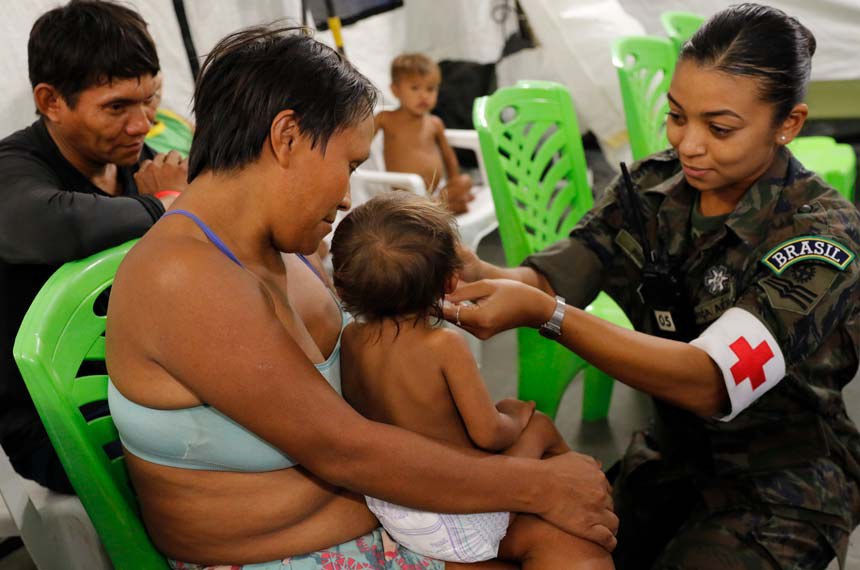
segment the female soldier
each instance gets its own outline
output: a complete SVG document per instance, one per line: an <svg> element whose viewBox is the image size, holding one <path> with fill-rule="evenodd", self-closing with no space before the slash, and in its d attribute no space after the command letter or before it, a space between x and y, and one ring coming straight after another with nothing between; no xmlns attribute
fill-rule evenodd
<svg viewBox="0 0 860 570"><path fill-rule="evenodd" d="M299 32L262 28L239 32L218 43L204 63L195 92L196 129L189 163L190 186L171 211L149 231L123 261L113 286L106 331L110 405L150 536L177 568L254 564L254 569L367 568L442 568L443 563L401 549L384 547L376 520L367 509L361 493L420 508L448 512L525 511L542 517L523 516L525 531L546 533L548 548L565 548L568 529L611 550L617 521L611 510L608 484L594 459L571 453L543 461L512 458L456 449L398 428L365 420L340 397L340 333L346 318L333 297L301 254L314 253L339 209L349 208L349 175L369 153L375 89L336 52Z"/></svg>
<svg viewBox="0 0 860 570"><path fill-rule="evenodd" d="M673 148L634 165L632 179L639 189L628 193L621 179L612 184L567 239L527 259L521 268L496 268L465 252L468 279L489 279L466 285L451 296L445 315L483 338L513 326L536 326L614 377L655 397L656 419L646 432L636 434L622 461L613 492L621 525L615 559L619 568L824 568L835 553L844 560L849 534L860 514L860 436L846 413L841 391L858 369L858 249L860 221L856 208L795 160L785 146L798 134L808 113L803 98L816 41L804 26L777 9L748 3L715 14L683 47L669 93L668 138ZM637 332L623 330L573 307L585 307L602 288L624 308ZM458 303L477 299L477 307Z"/></svg>

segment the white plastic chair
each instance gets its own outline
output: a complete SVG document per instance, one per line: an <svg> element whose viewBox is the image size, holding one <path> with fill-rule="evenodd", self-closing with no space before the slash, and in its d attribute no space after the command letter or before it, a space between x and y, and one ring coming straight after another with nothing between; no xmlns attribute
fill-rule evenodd
<svg viewBox="0 0 860 570"><path fill-rule="evenodd" d="M467 149L473 151L477 158L482 184L476 184L472 190L475 199L467 204L469 211L456 216L458 226L463 244L475 250L482 239L498 227L495 210L490 190L486 183L486 174L477 134L474 130L446 129L445 134L450 145L455 148ZM382 192L387 191L394 187L406 189L420 195L428 195L423 179L418 174L385 171L382 147L382 137L379 133L371 145L371 155L367 162L354 173L351 180L352 202L354 207Z"/></svg>
<svg viewBox="0 0 860 570"><path fill-rule="evenodd" d="M111 570L112 566L95 530L79 499L75 496L56 493L32 481L25 479L16 473L4 451L0 447L0 498L4 501L0 505L0 537L20 536L33 562L39 570ZM1 509L5 504L6 512Z"/></svg>

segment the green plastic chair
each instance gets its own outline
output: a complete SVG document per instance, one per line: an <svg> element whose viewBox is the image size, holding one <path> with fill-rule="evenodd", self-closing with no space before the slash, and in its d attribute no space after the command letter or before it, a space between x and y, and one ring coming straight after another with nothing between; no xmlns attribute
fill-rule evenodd
<svg viewBox="0 0 860 570"><path fill-rule="evenodd" d="M105 307L106 291L111 285L120 262L135 242L131 241L82 260L66 263L49 279L36 297L24 318L13 347L14 357L41 419L75 490L92 521L114 566L121 569L150 570L167 570L167 562L151 543L139 516L135 495L130 484L116 429L109 414L86 421L84 412L102 403L106 409L107 375L92 371L94 362L103 364L105 357Z"/></svg>
<svg viewBox="0 0 860 570"><path fill-rule="evenodd" d="M824 136L811 136L807 137L798 137L787 146L799 161L808 169L815 172L850 201L854 202L854 192L857 174L856 165L857 157L852 146L847 144L837 143L833 138Z"/></svg>
<svg viewBox="0 0 860 570"><path fill-rule="evenodd" d="M644 36L631 36L616 39L612 46L612 61L617 70L632 152L634 160L639 160L670 146L666 134L666 119L669 108L666 96L668 92L677 59L677 51L668 39Z"/></svg>
<svg viewBox="0 0 860 570"><path fill-rule="evenodd" d="M675 49L676 56L679 53L684 42L692 36L704 22L705 18L697 14L681 11L668 11L661 14L660 20Z"/></svg>
<svg viewBox="0 0 860 570"><path fill-rule="evenodd" d="M500 89L493 94L474 101L473 119L478 135L499 222L499 229L508 265L517 266L525 257L566 237L580 219L594 204L586 176L586 163L574 107L568 91L560 85L548 82L520 81L516 86ZM584 368L585 378L582 417L587 421L607 418L614 380L558 343L543 339L535 329L521 328L518 332L519 368L519 397L536 401L537 408L552 417L556 415L561 398L573 377ZM602 292L586 310L622 326L632 328L622 310Z"/></svg>

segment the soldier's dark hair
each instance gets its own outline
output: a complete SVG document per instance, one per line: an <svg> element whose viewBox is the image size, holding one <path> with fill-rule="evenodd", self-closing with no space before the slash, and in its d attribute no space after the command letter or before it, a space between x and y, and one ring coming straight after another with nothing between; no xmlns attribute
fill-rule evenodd
<svg viewBox="0 0 860 570"><path fill-rule="evenodd" d="M440 302L445 293L446 280L461 266L457 253L458 236L454 216L442 206L429 200L404 191L393 191L376 197L356 208L338 226L332 242L333 281L347 310L357 316L370 321L415 315L416 321L429 317L442 318Z"/></svg>
<svg viewBox="0 0 860 570"><path fill-rule="evenodd" d="M269 134L272 121L279 112L289 109L295 112L300 132L310 138L313 146L320 145L323 154L330 137L372 115L378 92L370 82L336 51L312 38L306 28L269 26L251 27L229 35L218 43L204 61L195 87L194 111L197 122L189 159L189 182L205 170L222 172L241 168L257 159Z"/></svg>
<svg viewBox="0 0 860 570"><path fill-rule="evenodd" d="M156 49L145 22L139 14L130 8L109 2L94 0L73 0L67 5L50 10L38 18L31 30L28 43L28 63L29 77L32 87L42 83L52 85L72 109L76 106L80 92L92 86L110 83L114 78L125 79L158 74L160 67Z"/></svg>
<svg viewBox="0 0 860 570"><path fill-rule="evenodd" d="M772 103L775 107L774 122L778 124L788 117L792 108L804 99L811 69L811 60L816 48L816 41L812 33L796 19L773 7L750 3L732 6L713 15L699 29L682 47L678 60L691 60L700 65L706 65L728 74L751 77L757 80L762 100Z"/></svg>

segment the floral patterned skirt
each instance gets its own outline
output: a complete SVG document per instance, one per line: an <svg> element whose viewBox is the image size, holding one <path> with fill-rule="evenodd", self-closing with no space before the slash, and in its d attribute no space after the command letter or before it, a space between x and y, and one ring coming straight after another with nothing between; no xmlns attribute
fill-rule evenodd
<svg viewBox="0 0 860 570"><path fill-rule="evenodd" d="M345 543L312 553L294 556L284 559L270 562L240 565L225 565L211 566L170 560L170 567L175 570L356 570L444 570L444 562L428 558L410 551L394 542L382 529L377 529L368 534Z"/></svg>

